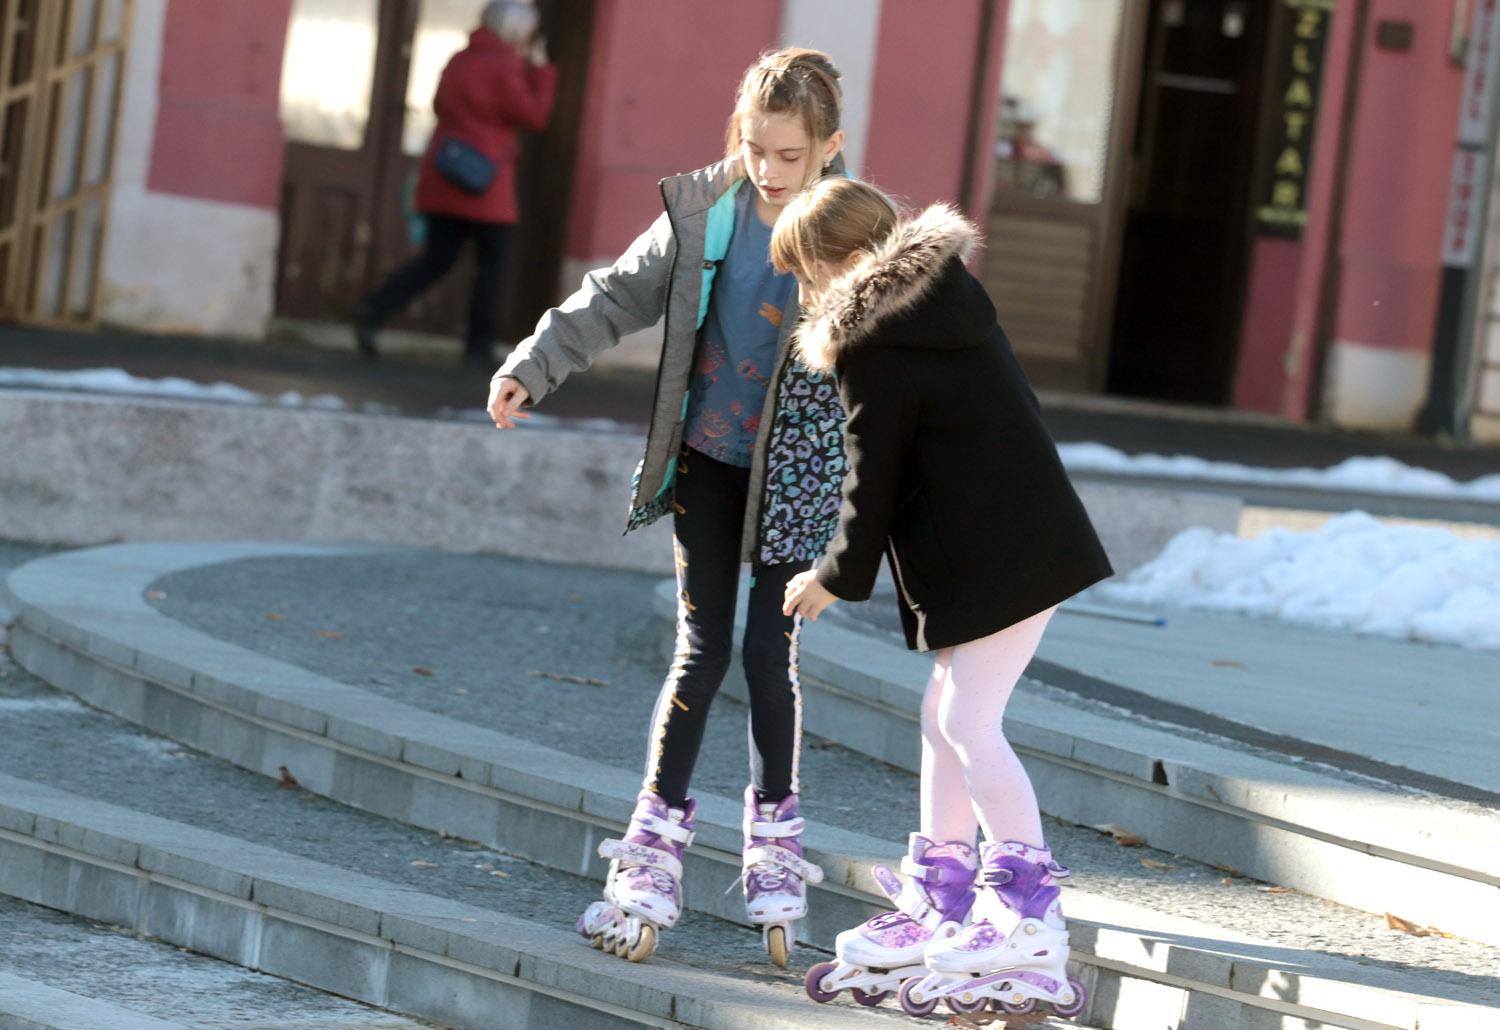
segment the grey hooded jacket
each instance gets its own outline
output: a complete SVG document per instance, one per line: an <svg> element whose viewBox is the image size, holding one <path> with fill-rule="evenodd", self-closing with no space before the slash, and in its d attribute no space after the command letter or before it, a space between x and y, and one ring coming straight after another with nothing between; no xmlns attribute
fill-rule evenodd
<svg viewBox="0 0 1500 1030"><path fill-rule="evenodd" d="M650 328L665 316L664 338L645 453L636 471L626 532L650 524L673 509L672 487L682 443L687 391L695 355L698 329L706 315L714 274L728 247L733 221L733 196L744 182L740 161L727 160L697 171L664 179L659 183L665 210L611 267L588 272L580 289L541 317L534 334L519 344L495 375L516 377L535 404L627 334ZM757 566L816 560L836 529L844 464L841 408L833 375L811 371L793 356L792 336L801 311L794 294L784 311L776 363L753 454L750 487L742 533L742 558ZM843 175L841 156L827 171Z"/></svg>

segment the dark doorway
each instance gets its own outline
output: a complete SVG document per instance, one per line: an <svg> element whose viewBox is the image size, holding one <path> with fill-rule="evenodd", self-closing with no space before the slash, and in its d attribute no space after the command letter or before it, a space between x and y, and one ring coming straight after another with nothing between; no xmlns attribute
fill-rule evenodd
<svg viewBox="0 0 1500 1030"><path fill-rule="evenodd" d="M1222 406L1231 394L1247 258L1247 206L1272 0L1153 0L1127 206L1107 387L1110 393Z"/></svg>
<svg viewBox="0 0 1500 1030"><path fill-rule="evenodd" d="M365 0L337 9L354 40L364 31L375 38L367 63L345 62L370 79L367 109L340 112L331 120L314 111L307 123L309 140L288 142L283 185L276 307L277 316L298 320L347 321L355 301L418 251L407 207L426 134L419 122L430 112L430 88L443 59L432 60L425 46L460 47L482 3L456 4L442 0ZM543 309L555 303L588 63L594 0L537 0L551 60L559 67L559 88L551 126L545 134L524 136L518 171L521 217L512 242L501 327L502 338L516 339L527 332ZM467 252L453 272L390 324L395 327L453 336L463 333L474 256ZM316 1L307 6L310 21L322 14Z"/></svg>

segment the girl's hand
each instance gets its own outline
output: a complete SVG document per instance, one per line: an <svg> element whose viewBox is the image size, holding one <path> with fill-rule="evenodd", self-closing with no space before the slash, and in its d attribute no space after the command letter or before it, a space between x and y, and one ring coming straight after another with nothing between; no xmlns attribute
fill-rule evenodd
<svg viewBox="0 0 1500 1030"><path fill-rule="evenodd" d="M487 408L497 428L504 429L515 428L515 420L529 419L530 414L519 409L530 397L529 392L517 379L507 376L492 380Z"/></svg>
<svg viewBox="0 0 1500 1030"><path fill-rule="evenodd" d="M548 56L545 38L539 32L533 39L525 56L535 66L540 67L548 64Z"/></svg>
<svg viewBox="0 0 1500 1030"><path fill-rule="evenodd" d="M795 576L786 586L783 613L786 617L798 614L813 621L817 620L822 611L839 599L824 587L816 578L816 570L810 570Z"/></svg>

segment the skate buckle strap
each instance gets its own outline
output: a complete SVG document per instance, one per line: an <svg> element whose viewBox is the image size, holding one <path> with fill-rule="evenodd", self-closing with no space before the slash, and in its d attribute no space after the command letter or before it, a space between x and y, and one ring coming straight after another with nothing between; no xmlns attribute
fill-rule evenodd
<svg viewBox="0 0 1500 1030"><path fill-rule="evenodd" d="M983 870L980 877L983 884L990 887L998 887L1010 883L1014 878L1014 874L1011 870L1003 868L993 868Z"/></svg>
<svg viewBox="0 0 1500 1030"><path fill-rule="evenodd" d="M640 817L631 819L633 827L642 829L684 846L690 845L695 835L694 831L690 828L651 813L646 813Z"/></svg>
<svg viewBox="0 0 1500 1030"><path fill-rule="evenodd" d="M679 859L671 853L644 845L620 840L611 839L600 842L597 852L600 857L632 865L649 867L663 871L680 880L684 870Z"/></svg>
<svg viewBox="0 0 1500 1030"><path fill-rule="evenodd" d="M816 884L824 880L824 873L821 867L806 860L790 850L774 845L759 845L745 850L743 857L743 869L748 870L761 863L767 863L781 867L797 875L807 882Z"/></svg>
<svg viewBox="0 0 1500 1030"><path fill-rule="evenodd" d="M1053 859L1049 859L1046 866L1053 877L1060 879L1070 877L1071 873L1070 869Z"/></svg>
<svg viewBox="0 0 1500 1030"><path fill-rule="evenodd" d="M776 838L782 838L793 837L801 835L805 826L805 820L799 816L790 820L778 822L772 822L750 821L748 828L747 835L755 837Z"/></svg>
<svg viewBox="0 0 1500 1030"><path fill-rule="evenodd" d="M928 884L939 884L956 882L953 871L938 866L925 864L915 860L909 855L902 858L901 863L901 870L909 876ZM967 875L962 875L961 879L966 884L972 882Z"/></svg>

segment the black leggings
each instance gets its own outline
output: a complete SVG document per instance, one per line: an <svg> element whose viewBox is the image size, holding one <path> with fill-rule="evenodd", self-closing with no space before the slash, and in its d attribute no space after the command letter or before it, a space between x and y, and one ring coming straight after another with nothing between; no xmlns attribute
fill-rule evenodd
<svg viewBox="0 0 1500 1030"><path fill-rule="evenodd" d="M675 657L653 712L645 785L675 807L686 803L689 781L702 741L709 707L732 661L734 620L741 563L741 535L749 485L749 470L719 462L686 448L678 464L674 534L678 591L678 625ZM800 620L781 615L786 582L811 566L803 563L761 567L753 575L741 654L750 698L749 736L752 782L766 800L777 801L797 791L802 699L796 664Z"/></svg>
<svg viewBox="0 0 1500 1030"><path fill-rule="evenodd" d="M487 357L495 336L496 315L500 304L504 266L512 225L485 223L430 213L426 217L427 233L425 248L418 256L394 272L364 303L364 312L377 326L405 307L450 271L457 260L465 243L472 238L476 249L476 271L471 287L465 348L469 355Z"/></svg>

